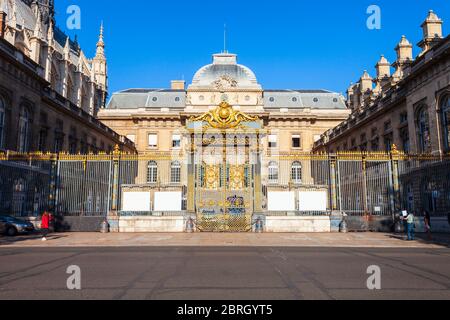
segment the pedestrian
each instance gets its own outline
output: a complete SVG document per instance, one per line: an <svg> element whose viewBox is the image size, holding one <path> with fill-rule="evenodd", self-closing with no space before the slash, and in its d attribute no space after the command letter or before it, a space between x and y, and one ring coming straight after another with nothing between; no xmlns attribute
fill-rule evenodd
<svg viewBox="0 0 450 320"><path fill-rule="evenodd" d="M408 213L407 217L406 218L407 229L408 241L412 241L415 240L415 217L413 213Z"/></svg>
<svg viewBox="0 0 450 320"><path fill-rule="evenodd" d="M428 236L428 240L431 241L432 239L431 219L431 217L430 213L426 210L424 210L424 220L425 230Z"/></svg>
<svg viewBox="0 0 450 320"><path fill-rule="evenodd" d="M47 237L49 233L50 223L52 219L52 217L50 213L46 210L45 210L42 216L41 223L42 239L42 241L47 241Z"/></svg>

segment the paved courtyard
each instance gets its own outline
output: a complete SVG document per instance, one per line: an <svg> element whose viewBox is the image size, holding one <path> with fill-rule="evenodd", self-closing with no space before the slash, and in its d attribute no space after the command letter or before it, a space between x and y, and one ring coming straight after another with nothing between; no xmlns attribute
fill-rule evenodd
<svg viewBox="0 0 450 320"><path fill-rule="evenodd" d="M275 246L286 247L351 247L374 248L440 248L450 246L450 234L440 234L434 235L434 241L427 241L424 235L418 235L417 241L407 242L404 235L384 233L350 233L346 234L332 233L293 234L273 233L258 234L250 233L196 233L192 234L184 233L147 233L143 234L127 233L111 233L107 234L95 233L58 233L50 236L48 242L42 242L39 235L30 235L11 238L5 237L0 237L0 248L6 247L127 247L194 246L228 246L243 247L250 246L271 247Z"/></svg>
<svg viewBox="0 0 450 320"><path fill-rule="evenodd" d="M172 299L176 300L187 299L199 300L222 299L232 300L325 299L450 299L450 249L396 248L327 248L271 247L191 247L183 246L155 247L64 248L17 248L7 247L0 250L0 299ZM381 273L381 290L370 291L367 287L367 268L373 265L379 266ZM79 266L81 273L81 290L67 290L67 268L73 265Z"/></svg>
<svg viewBox="0 0 450 320"><path fill-rule="evenodd" d="M323 234L127 234L74 233L53 234L48 242L43 243L38 235L24 236L13 238L0 237L0 299L170 299L179 300L188 299L199 300L220 299L239 300L254 299L259 300L294 299L450 299L450 235L435 235L436 243L420 239L413 242L406 242L401 235L373 233ZM380 267L382 289L373 291L367 289L367 268L374 265ZM74 265L80 267L82 290L67 290L67 268Z"/></svg>

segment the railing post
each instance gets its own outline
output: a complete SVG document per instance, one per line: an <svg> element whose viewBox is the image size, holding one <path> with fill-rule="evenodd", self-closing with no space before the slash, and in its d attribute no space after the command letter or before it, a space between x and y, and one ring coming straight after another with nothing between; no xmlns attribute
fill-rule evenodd
<svg viewBox="0 0 450 320"><path fill-rule="evenodd" d="M399 167L400 153L397 148L396 145L393 145L390 154L392 172L391 173L393 185L392 188L394 199L393 213L392 213L395 218L395 214L400 212L401 208L400 186L399 175Z"/></svg>
<svg viewBox="0 0 450 320"><path fill-rule="evenodd" d="M48 208L50 212L51 212L55 215L58 213L57 210L56 195L57 197L57 189L58 185L57 184L58 174L59 158L58 154L52 154L50 157L50 178Z"/></svg>
<svg viewBox="0 0 450 320"><path fill-rule="evenodd" d="M330 155L329 159L330 163L330 180L331 206L331 210L335 212L338 208L338 204L337 183L337 157L334 155Z"/></svg>
<svg viewBox="0 0 450 320"><path fill-rule="evenodd" d="M187 152L188 162L187 166L188 174L188 178L187 203L187 208L186 208L188 212L195 212L195 178L196 174L195 155L194 149L193 148Z"/></svg>
<svg viewBox="0 0 450 320"><path fill-rule="evenodd" d="M367 158L366 154L363 153L362 156L362 162L363 188L363 196L364 214L367 215L368 215L369 211L368 206L368 197L367 178Z"/></svg>
<svg viewBox="0 0 450 320"><path fill-rule="evenodd" d="M118 145L116 145L114 149L113 154L112 160L113 162L113 170L112 189L111 210L112 211L118 211L119 187L119 166L121 153Z"/></svg>

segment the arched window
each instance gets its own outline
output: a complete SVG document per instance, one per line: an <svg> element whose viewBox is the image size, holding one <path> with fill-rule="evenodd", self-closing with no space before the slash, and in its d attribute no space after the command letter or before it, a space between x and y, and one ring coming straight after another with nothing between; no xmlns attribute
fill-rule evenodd
<svg viewBox="0 0 450 320"><path fill-rule="evenodd" d="M441 108L442 131L443 137L444 150L446 151L450 151L450 96L446 95L442 101Z"/></svg>
<svg viewBox="0 0 450 320"><path fill-rule="evenodd" d="M26 107L22 107L19 120L18 137L19 138L18 143L18 151L21 152L28 152L29 150L29 139L30 115L28 110Z"/></svg>
<svg viewBox="0 0 450 320"><path fill-rule="evenodd" d="M0 96L0 149L2 149L4 148L4 144L5 136L4 138L5 132L5 126L6 110L6 106L4 101Z"/></svg>
<svg viewBox="0 0 450 320"><path fill-rule="evenodd" d="M148 163L147 172L147 183L151 184L156 183L157 183L158 175L158 167L157 162L153 161L149 161Z"/></svg>
<svg viewBox="0 0 450 320"><path fill-rule="evenodd" d="M181 165L179 161L175 161L171 163L171 183L180 183L181 181Z"/></svg>
<svg viewBox="0 0 450 320"><path fill-rule="evenodd" d="M431 152L431 141L429 121L428 113L427 108L426 106L420 108L417 114L417 124L419 143L419 151L423 153L426 153Z"/></svg>
<svg viewBox="0 0 450 320"><path fill-rule="evenodd" d="M270 162L268 168L268 175L269 183L277 183L279 178L279 168L277 163L275 162Z"/></svg>
<svg viewBox="0 0 450 320"><path fill-rule="evenodd" d="M291 169L291 179L293 183L297 184L301 184L302 182L302 166L300 162L297 161L293 163Z"/></svg>

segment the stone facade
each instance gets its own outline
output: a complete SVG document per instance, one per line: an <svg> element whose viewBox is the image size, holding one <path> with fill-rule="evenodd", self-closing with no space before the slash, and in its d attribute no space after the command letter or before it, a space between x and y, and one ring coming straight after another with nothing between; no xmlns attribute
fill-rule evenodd
<svg viewBox="0 0 450 320"><path fill-rule="evenodd" d="M396 70L391 75L391 65L383 55L376 66L376 75L375 80L365 71L359 82L350 86L347 97L347 105L352 111L350 117L334 128L328 131L315 143L314 151L321 151L333 153L341 151L389 151L394 143L398 149L407 153L423 153L444 154L450 151L450 42L449 36L444 38L442 32L442 20L431 10L422 26L424 37L418 44L422 49L421 53L414 59L410 42L403 36L396 48L397 58L392 65Z"/></svg>
<svg viewBox="0 0 450 320"><path fill-rule="evenodd" d="M117 143L126 151L135 151L132 143L98 121L96 117L99 109L104 107L107 94L107 64L104 51L103 26L101 30L96 55L93 59L87 59L77 42L71 40L55 26L53 1L45 0L36 1L20 0L0 0L0 150L8 150L22 152L33 152L31 151L82 153L105 151L111 151Z"/></svg>

